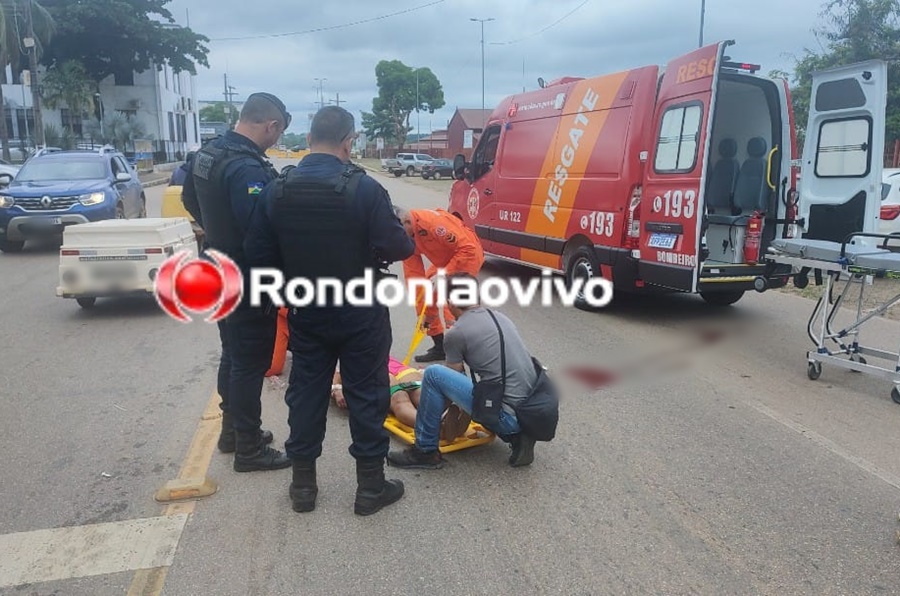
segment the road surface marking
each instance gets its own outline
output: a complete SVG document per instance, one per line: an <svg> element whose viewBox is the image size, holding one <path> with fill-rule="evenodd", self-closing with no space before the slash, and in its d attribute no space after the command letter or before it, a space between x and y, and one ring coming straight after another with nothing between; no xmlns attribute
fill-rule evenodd
<svg viewBox="0 0 900 596"><path fill-rule="evenodd" d="M221 399L216 391L211 397L203 414L184 460L177 479L200 478L205 477L215 450L221 426L221 412L219 405ZM141 568L136 572L126 596L158 596L162 591L171 561L167 563ZM169 517L187 516L194 512L196 500L168 504L163 510L162 516Z"/></svg>
<svg viewBox="0 0 900 596"><path fill-rule="evenodd" d="M809 439L814 443L826 449L887 483L900 491L900 478L880 468L868 461L852 454L832 441L799 423L798 423L758 402L748 402L750 406L781 424L793 430Z"/></svg>
<svg viewBox="0 0 900 596"><path fill-rule="evenodd" d="M180 537L188 515L176 515L72 527L68 527L0 535L0 587L5 587L115 573L171 565Z"/></svg>

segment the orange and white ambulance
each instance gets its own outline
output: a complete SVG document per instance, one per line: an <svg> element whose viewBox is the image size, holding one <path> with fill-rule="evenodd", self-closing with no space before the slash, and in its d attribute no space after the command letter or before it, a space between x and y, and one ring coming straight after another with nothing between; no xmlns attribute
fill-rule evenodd
<svg viewBox="0 0 900 596"><path fill-rule="evenodd" d="M730 305L751 289L761 291L786 284L792 271L764 260L769 243L775 238L800 237L841 241L848 234L869 227L865 213L877 212L882 164L887 76L883 62L862 63L814 75L806 146L800 166L788 81L759 76L759 66L733 61L724 53L734 42L720 42L672 60L664 69L649 66L592 78L564 77L533 91L507 97L493 111L469 163L457 155L449 209L477 232L488 255L565 274L569 278L600 276L612 281L617 291L676 291L700 294L708 303Z"/></svg>

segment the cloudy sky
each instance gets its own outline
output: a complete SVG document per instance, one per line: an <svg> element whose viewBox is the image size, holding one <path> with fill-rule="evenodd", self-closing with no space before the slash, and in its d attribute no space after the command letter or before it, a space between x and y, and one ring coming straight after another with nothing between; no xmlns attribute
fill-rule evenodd
<svg viewBox="0 0 900 596"><path fill-rule="evenodd" d="M362 111L370 111L377 89L374 68L381 59L399 59L407 65L432 68L442 84L447 106L433 114L420 115L422 132L445 127L456 108L481 108L481 25L469 19L496 19L485 23L485 105L491 108L506 95L536 88L538 76L548 81L561 76L592 76L650 64L660 64L698 47L701 0L392 0L386 3L367 0L312 1L308 0L173 0L169 6L181 25L189 18L191 27L210 38L209 69L198 70L198 100L223 100L225 71L240 100L255 91L266 90L281 96L294 116L293 132L304 132L318 100L318 78L322 80L326 101L340 94L341 105L360 117ZM733 38L738 44L728 50L733 59L761 64L764 72L774 69L791 70L794 59L806 48L819 48L811 29L819 25L822 0L756 0L752 2L706 0L705 43Z"/></svg>

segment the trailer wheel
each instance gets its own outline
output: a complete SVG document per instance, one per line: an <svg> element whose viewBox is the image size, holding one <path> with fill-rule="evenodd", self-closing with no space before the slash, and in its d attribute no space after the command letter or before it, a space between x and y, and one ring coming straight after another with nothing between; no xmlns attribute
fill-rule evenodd
<svg viewBox="0 0 900 596"><path fill-rule="evenodd" d="M77 298L76 301L79 306L84 309L89 309L95 306L96 302L96 297L83 297L81 298Z"/></svg>
<svg viewBox="0 0 900 596"><path fill-rule="evenodd" d="M809 379L814 381L818 379L821 375L822 371L822 364L819 362L809 362L808 365L808 371L807 371Z"/></svg>
<svg viewBox="0 0 900 596"><path fill-rule="evenodd" d="M577 279L582 279L585 283L591 279L601 276L600 266L592 250L586 246L581 246L572 255L569 260L566 272L566 279L570 289ZM579 291L576 295L574 306L579 309L590 312L596 311L597 308L589 304L586 299L583 291Z"/></svg>
<svg viewBox="0 0 900 596"><path fill-rule="evenodd" d="M735 303L741 299L745 292L743 291L729 291L725 292L701 292L700 295L707 303L713 306L729 306Z"/></svg>
<svg viewBox="0 0 900 596"><path fill-rule="evenodd" d="M898 404L900 404L900 390L897 389L899 388L894 387L891 392L891 397L894 402Z"/></svg>

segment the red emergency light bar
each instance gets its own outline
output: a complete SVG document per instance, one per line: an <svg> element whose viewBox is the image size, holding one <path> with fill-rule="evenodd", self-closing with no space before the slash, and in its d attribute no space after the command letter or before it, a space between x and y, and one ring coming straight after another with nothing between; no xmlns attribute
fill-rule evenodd
<svg viewBox="0 0 900 596"><path fill-rule="evenodd" d="M728 62L724 62L720 65L724 68L735 69L737 70L748 71L752 74L760 70L761 66L759 65L747 63Z"/></svg>

